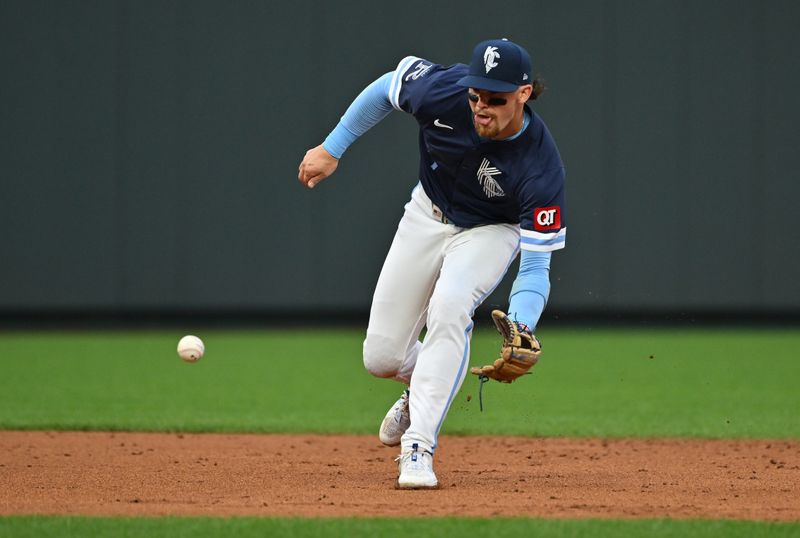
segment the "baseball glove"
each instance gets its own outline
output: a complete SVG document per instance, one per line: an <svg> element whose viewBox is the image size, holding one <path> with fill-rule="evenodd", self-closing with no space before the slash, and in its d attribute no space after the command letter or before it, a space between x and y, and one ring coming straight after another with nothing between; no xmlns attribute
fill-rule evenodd
<svg viewBox="0 0 800 538"><path fill-rule="evenodd" d="M470 370L472 374L506 383L510 383L526 373L538 362L541 352L541 345L534 335L529 332L526 327L513 321L503 312L499 310L494 310L491 315L497 329L501 334L503 338L500 357L492 364L481 367L474 367Z"/></svg>

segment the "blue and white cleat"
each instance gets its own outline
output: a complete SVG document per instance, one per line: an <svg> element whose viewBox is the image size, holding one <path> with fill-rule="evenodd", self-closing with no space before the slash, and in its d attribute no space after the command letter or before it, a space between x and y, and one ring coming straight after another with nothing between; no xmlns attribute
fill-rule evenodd
<svg viewBox="0 0 800 538"><path fill-rule="evenodd" d="M400 445L402 436L409 427L410 423L409 400L409 390L405 389L402 395L387 413L380 426L379 435L380 441L387 446L396 446Z"/></svg>
<svg viewBox="0 0 800 538"><path fill-rule="evenodd" d="M419 449L418 445L415 443L410 450L403 451L397 460L399 463L399 477L397 483L398 489L433 489L438 487L438 480L433 470L432 461L433 456L431 452Z"/></svg>

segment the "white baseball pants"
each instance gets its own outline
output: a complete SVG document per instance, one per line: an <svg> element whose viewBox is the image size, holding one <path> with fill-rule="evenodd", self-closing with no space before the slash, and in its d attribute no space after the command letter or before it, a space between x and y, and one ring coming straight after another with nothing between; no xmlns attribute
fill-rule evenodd
<svg viewBox="0 0 800 538"><path fill-rule="evenodd" d="M391 378L410 384L410 426L401 441L404 450L416 442L420 448L434 452L438 435L449 408L467 373L474 310L497 286L518 254L520 233L518 225L496 224L467 229L444 223L435 214L433 205L421 186L417 184L408 203L384 264L375 290L364 347L364 365L376 377ZM423 327L428 327L423 340L419 339Z"/></svg>

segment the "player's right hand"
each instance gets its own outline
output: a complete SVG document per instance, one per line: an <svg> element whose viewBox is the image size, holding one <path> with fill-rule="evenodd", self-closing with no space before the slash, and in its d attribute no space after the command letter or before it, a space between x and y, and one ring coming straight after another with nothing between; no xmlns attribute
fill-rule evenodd
<svg viewBox="0 0 800 538"><path fill-rule="evenodd" d="M323 146L320 145L307 151L299 167L298 180L303 184L309 188L314 188L317 184L331 175L335 171L338 166L338 160L325 150Z"/></svg>

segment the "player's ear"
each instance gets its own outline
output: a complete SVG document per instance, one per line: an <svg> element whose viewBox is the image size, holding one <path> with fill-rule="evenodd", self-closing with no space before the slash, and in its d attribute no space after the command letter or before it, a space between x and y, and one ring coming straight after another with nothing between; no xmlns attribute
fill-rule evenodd
<svg viewBox="0 0 800 538"><path fill-rule="evenodd" d="M521 105L528 101L530 97L533 89L532 85L525 85L521 86L518 94L518 101Z"/></svg>

